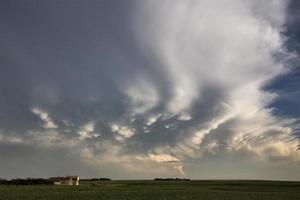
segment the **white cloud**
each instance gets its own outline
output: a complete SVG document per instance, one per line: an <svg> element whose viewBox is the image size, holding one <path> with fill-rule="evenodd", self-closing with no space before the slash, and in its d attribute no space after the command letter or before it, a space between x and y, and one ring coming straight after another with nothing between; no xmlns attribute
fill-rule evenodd
<svg viewBox="0 0 300 200"><path fill-rule="evenodd" d="M45 111L39 108L34 107L34 108L31 109L32 112L40 117L40 119L44 122L43 126L45 129L58 128L58 127L49 116L49 114Z"/></svg>
<svg viewBox="0 0 300 200"><path fill-rule="evenodd" d="M282 42L279 31L273 27L267 19L256 16L256 13L252 13L252 7L258 7L259 2L255 1L252 3L248 2L234 1L229 6L227 1L207 1L209 0L195 1L175 1L173 2L165 1L158 3L154 1L147 1L142 3L141 15L138 19L142 20L140 30L140 45L152 52L168 71L167 77L172 83L173 97L168 104L168 109L171 113L178 114L188 110L195 100L201 100L201 94L203 89L210 85L221 88L230 92L237 87L257 82L261 83L271 77L279 73L282 69L282 65L273 59L273 53L280 50ZM277 24L283 21L284 16L282 12L285 2L270 3L265 5L265 12L270 9L280 12L276 17L281 16L281 18L276 20Z"/></svg>
<svg viewBox="0 0 300 200"><path fill-rule="evenodd" d="M126 93L127 95L130 99L131 107L131 111L133 115L138 114L142 114L150 110L155 107L158 103L159 101L159 97L156 88L150 83L142 79L137 79L139 80L135 80L135 82L127 88Z"/></svg>
<svg viewBox="0 0 300 200"><path fill-rule="evenodd" d="M23 143L23 138L17 135L6 135L1 132L0 133L0 143L11 144L18 144Z"/></svg>
<svg viewBox="0 0 300 200"><path fill-rule="evenodd" d="M111 131L114 132L118 131L120 127L118 126L120 125L115 124L111 124Z"/></svg>
<svg viewBox="0 0 300 200"><path fill-rule="evenodd" d="M185 121L191 120L193 118L188 114L181 114L178 118L178 120Z"/></svg>
<svg viewBox="0 0 300 200"><path fill-rule="evenodd" d="M153 161L160 163L167 163L177 170L178 170L178 172L182 175L184 175L185 174L183 168L183 166L179 159L175 157L168 154L149 154L149 158Z"/></svg>
<svg viewBox="0 0 300 200"><path fill-rule="evenodd" d="M122 137L128 138L132 137L134 134L134 129L129 129L131 128L125 127L124 126L120 128L117 132L118 134L124 136Z"/></svg>
<svg viewBox="0 0 300 200"><path fill-rule="evenodd" d="M177 162L180 160L175 157L167 154L166 154L149 154L150 159L157 162Z"/></svg>
<svg viewBox="0 0 300 200"><path fill-rule="evenodd" d="M148 118L146 122L147 127L148 126L151 126L153 124L157 122L157 121L161 116L161 114L155 114L157 115L153 115Z"/></svg>
<svg viewBox="0 0 300 200"><path fill-rule="evenodd" d="M250 1L232 0L229 5L227 0L192 0L188 1L175 0L158 2L154 1L144 1L140 3L140 11L136 19L138 41L142 49L148 54L154 55L159 62L170 84L171 95L170 99L166 104L167 112L179 116L178 120L190 120L191 116L185 114L195 112L191 106L198 104L204 107L207 102L215 101L211 108L213 114L205 121L199 120L199 125L183 132L189 136L172 148L182 156L189 153L179 152L193 149L193 156L205 151L215 154L221 154L225 145L229 151L246 151L262 156L267 160L270 151L286 158L298 157L297 150L298 140L292 136L293 125L292 120L275 117L268 106L277 96L262 90L262 86L271 79L284 72L288 69L283 62L276 58L276 54L280 53L289 56L284 47L284 40L281 34L284 27L286 13L287 1L281 0L274 0L263 2L258 0ZM204 95L211 92L219 93L215 99L209 99ZM218 112L214 112L216 107Z"/></svg>
<svg viewBox="0 0 300 200"><path fill-rule="evenodd" d="M116 136L117 141L118 140L122 140L123 139L119 136L121 136L125 138L129 138L133 136L135 132L135 129L120 125L113 123L115 124L111 124L111 128L112 132L114 132L118 134L118 136Z"/></svg>
<svg viewBox="0 0 300 200"><path fill-rule="evenodd" d="M87 138L98 137L99 135L100 134L95 134L93 133L95 128L95 123L93 122L89 122L81 126L80 130L78 132L80 141L81 140L83 140Z"/></svg>

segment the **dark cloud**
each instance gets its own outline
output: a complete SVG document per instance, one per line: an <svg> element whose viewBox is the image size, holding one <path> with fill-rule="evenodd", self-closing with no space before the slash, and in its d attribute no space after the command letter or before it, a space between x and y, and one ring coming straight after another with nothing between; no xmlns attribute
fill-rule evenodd
<svg viewBox="0 0 300 200"><path fill-rule="evenodd" d="M47 176L69 174L80 174L87 177L104 173L116 177L126 178L125 172L143 178L144 171L149 171L149 175L183 175L183 171L194 177L206 177L194 171L203 162L209 163L202 168L206 173L210 166L223 173L215 164L226 163L228 157L244 166L243 154L254 159L258 157L273 162L282 158L298 164L300 156L292 151L295 140L279 142L297 132L297 121L288 117L299 118L297 107L299 74L296 66L287 74L278 77L292 62L272 55L290 55L292 50L298 51L298 14L294 9L299 5L293 0L286 14L287 3L283 1L264 3L257 1L247 3L235 2L230 8L221 2L212 4L207 1L181 3L177 1L171 4L167 1L161 3L141 2L133 0L119 1L115 0L109 1L33 1L19 2L13 1L0 1L0 97L0 162L5 164L0 167L1 177L34 176ZM247 171L240 170L235 176L247 177ZM274 93L280 94L279 98L272 97ZM276 148L269 143L282 145ZM262 164L263 168L270 165ZM265 12L271 9L275 12ZM285 41L283 35L289 38Z"/></svg>

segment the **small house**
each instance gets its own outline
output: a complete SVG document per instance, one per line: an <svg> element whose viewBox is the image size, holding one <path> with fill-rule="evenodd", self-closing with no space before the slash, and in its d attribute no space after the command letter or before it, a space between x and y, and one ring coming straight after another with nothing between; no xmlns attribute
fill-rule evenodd
<svg viewBox="0 0 300 200"><path fill-rule="evenodd" d="M51 177L49 180L55 185L79 185L79 176L67 176L63 177Z"/></svg>

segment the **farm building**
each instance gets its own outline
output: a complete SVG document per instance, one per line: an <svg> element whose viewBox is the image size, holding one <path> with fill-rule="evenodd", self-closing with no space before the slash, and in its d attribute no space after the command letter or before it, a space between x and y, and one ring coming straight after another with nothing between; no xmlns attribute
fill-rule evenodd
<svg viewBox="0 0 300 200"><path fill-rule="evenodd" d="M49 180L53 182L54 185L79 185L79 176L66 176L64 177L51 177Z"/></svg>

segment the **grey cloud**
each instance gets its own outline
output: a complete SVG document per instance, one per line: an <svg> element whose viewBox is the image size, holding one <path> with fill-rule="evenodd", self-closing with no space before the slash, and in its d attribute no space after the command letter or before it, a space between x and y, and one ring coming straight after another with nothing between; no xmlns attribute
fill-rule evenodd
<svg viewBox="0 0 300 200"><path fill-rule="evenodd" d="M285 8L289 5L283 0L266 2L254 1L234 1L230 7L225 1L154 1L91 1L85 2L55 1L18 3L14 1L1 2L1 32L0 115L0 148L10 154L1 153L1 161L6 163L0 176L21 176L25 174L41 176L69 173L82 173L85 177L103 173L117 177L131 177L127 173L141 177L146 170L152 176L181 175L185 173L194 177L207 177L194 171L201 162L207 162L206 171L208 166L227 162L225 158L234 158L244 166L243 155L251 156L253 163L257 159L269 160L264 164L254 166L264 168L276 161L277 156L288 159L295 164L300 158L293 150L293 145L298 141L287 141L295 131L296 122L292 119L277 117L267 108L277 95L263 89L263 85L287 69L286 62L273 56L278 52L288 56L281 33L287 15ZM25 161L20 158L32 158L32 164L28 162L22 171L18 166ZM40 158L44 165L37 165L36 173L28 173ZM242 170L235 176L248 177L247 171ZM247 143L240 146L234 138ZM276 149L271 143L283 145ZM17 173L7 168L14 166ZM53 170L45 169L47 165L52 166ZM112 129L113 124L118 125L117 129ZM76 168L68 167L69 162ZM232 145L235 150L228 150Z"/></svg>

